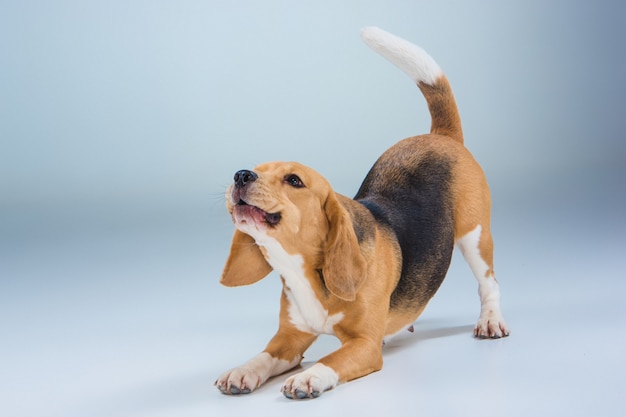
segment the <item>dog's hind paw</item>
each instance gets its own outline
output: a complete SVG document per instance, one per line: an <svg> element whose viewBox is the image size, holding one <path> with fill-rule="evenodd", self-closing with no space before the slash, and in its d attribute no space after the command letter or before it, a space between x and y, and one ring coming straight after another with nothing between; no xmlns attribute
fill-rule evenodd
<svg viewBox="0 0 626 417"><path fill-rule="evenodd" d="M481 316L474 330L474 336L480 339L496 339L509 336L510 330L502 317L493 314L485 317Z"/></svg>

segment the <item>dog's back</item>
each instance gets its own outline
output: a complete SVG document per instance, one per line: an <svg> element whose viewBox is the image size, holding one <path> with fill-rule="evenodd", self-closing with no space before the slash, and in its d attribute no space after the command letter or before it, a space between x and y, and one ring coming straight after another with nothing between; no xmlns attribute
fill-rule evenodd
<svg viewBox="0 0 626 417"><path fill-rule="evenodd" d="M401 249L402 257L402 273L397 286L391 297L390 305L391 309L413 309L421 307L435 294L446 274L452 254L454 243L454 224L452 203L451 172L452 162L433 151L420 152L433 139L429 137L415 137L401 142L384 154L371 169L357 194L355 199L367 207L379 222L389 224L394 231ZM384 172L385 176L379 176L378 172Z"/></svg>

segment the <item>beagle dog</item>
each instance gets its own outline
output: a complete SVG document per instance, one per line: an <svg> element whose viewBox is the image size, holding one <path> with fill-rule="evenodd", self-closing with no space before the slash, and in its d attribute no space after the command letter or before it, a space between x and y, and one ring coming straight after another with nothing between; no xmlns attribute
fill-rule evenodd
<svg viewBox="0 0 626 417"><path fill-rule="evenodd" d="M334 192L328 181L313 169L296 162L274 162L261 164L252 170L239 170L226 193L226 205L236 228L221 280L228 287L252 284L275 270L282 280L279 329L264 351L244 364L221 375L214 384L225 395L249 394L271 377L285 372L300 364L304 353L320 334L333 334L341 341L342 346L307 369L288 378L281 391L289 399L315 398L338 384L381 370L383 363L382 350L384 339L411 327L442 283L448 269L455 244L459 247L478 282L482 310L473 334L479 338L498 338L510 335L501 313L499 287L494 274L492 236L490 232L490 193L483 171L464 145L461 122L449 82L436 62L422 49L379 28L365 28L361 34L365 43L408 74L425 96L432 119L430 134L407 138L392 146L376 161L353 200Z"/></svg>

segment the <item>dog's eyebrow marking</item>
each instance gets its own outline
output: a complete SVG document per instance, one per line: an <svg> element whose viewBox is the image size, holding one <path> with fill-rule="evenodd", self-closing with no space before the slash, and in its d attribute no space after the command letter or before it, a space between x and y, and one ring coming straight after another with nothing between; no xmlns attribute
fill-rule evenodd
<svg viewBox="0 0 626 417"><path fill-rule="evenodd" d="M285 294L290 303L289 310L290 321L300 331L316 334L334 334L333 327L344 318L344 314L340 312L331 316L318 299L304 273L303 265L304 261L301 255L291 255L287 253L277 240L267 237L256 242L266 249L268 262L274 269L280 273L284 281L284 288Z"/></svg>

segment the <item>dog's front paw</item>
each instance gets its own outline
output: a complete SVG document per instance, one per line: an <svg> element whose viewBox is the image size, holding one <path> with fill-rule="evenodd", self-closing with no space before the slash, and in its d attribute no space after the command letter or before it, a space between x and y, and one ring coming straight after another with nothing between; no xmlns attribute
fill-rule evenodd
<svg viewBox="0 0 626 417"><path fill-rule="evenodd" d="M263 381L263 377L255 370L246 366L233 369L225 373L216 380L214 384L223 394L230 395L248 394L260 386Z"/></svg>
<svg viewBox="0 0 626 417"><path fill-rule="evenodd" d="M497 314L485 314L480 317L474 331L474 336L481 339L488 339L486 338L496 339L509 336L510 332L508 327L501 315Z"/></svg>
<svg viewBox="0 0 626 417"><path fill-rule="evenodd" d="M298 399L317 398L325 391L334 388L338 382L338 375L333 369L320 363L317 363L305 371L292 376L287 379L281 391L288 399Z"/></svg>

